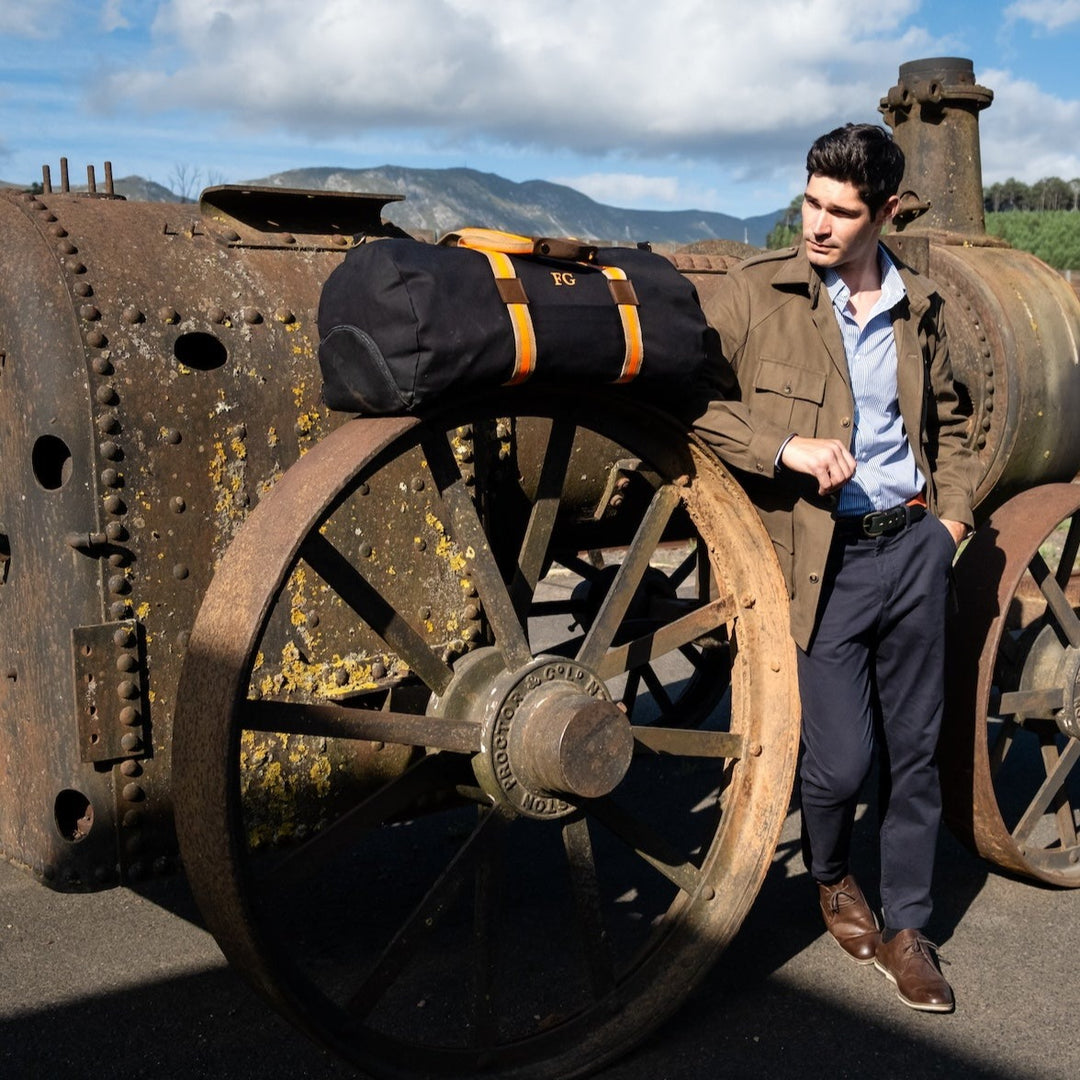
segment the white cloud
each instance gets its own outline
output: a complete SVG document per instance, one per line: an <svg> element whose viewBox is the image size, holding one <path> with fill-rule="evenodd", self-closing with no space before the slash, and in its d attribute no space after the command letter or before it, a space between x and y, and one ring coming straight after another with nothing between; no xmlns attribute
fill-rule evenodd
<svg viewBox="0 0 1080 1080"><path fill-rule="evenodd" d="M104 0L100 18L103 31L110 32L121 29L127 29L131 28L131 22L124 14L123 9L125 5L125 0Z"/></svg>
<svg viewBox="0 0 1080 1080"><path fill-rule="evenodd" d="M1042 91L1032 82L1015 78L1007 71L987 71L980 76L980 82L994 88L995 98L992 107L980 116L984 183L989 184L1013 177L1028 183L1047 176L1057 176L1067 180L1080 175L1080 147L1075 136L1080 129L1080 101L1062 99Z"/></svg>
<svg viewBox="0 0 1080 1080"><path fill-rule="evenodd" d="M1005 22L1025 20L1048 32L1061 29L1075 22L1080 22L1080 0L1017 0L1004 10Z"/></svg>
<svg viewBox="0 0 1080 1080"><path fill-rule="evenodd" d="M154 24L161 50L109 79L108 90L116 101L157 110L184 104L233 118L246 127L282 128L320 138L406 127L454 147L482 140L581 153L693 154L721 159L736 152L751 170L757 158L769 161L842 119L873 117L873 106L882 92L882 75L930 44L925 32L901 28L920 5L914 0L849 11L838 21L833 0L762 0L732 16L729 6L708 0L600 0L586 5L575 0L369 0L361 5L345 0L170 0L161 4Z"/></svg>
<svg viewBox="0 0 1080 1080"><path fill-rule="evenodd" d="M24 0L0 0L0 32L8 37L30 39L51 37L58 34L60 19L71 0L37 0L33 3L28 3Z"/></svg>

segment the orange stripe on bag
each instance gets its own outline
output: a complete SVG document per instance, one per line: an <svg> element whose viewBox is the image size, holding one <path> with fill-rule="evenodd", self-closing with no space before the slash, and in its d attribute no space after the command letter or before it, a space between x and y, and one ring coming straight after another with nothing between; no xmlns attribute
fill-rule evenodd
<svg viewBox="0 0 1080 1080"><path fill-rule="evenodd" d="M515 348L515 366L510 379L502 385L511 386L516 385L527 379L535 371L537 352L535 333L525 293L518 280L512 261L506 253L485 249L478 249L487 257L497 282L514 280L517 284L514 288L501 293L504 297L514 295L506 303L514 334Z"/></svg>
<svg viewBox="0 0 1080 1080"><path fill-rule="evenodd" d="M629 382L639 374L644 359L644 346L637 299L632 286L622 268L604 266L600 268L607 279L621 320L625 341L625 349L623 365L619 376L614 382L618 384Z"/></svg>

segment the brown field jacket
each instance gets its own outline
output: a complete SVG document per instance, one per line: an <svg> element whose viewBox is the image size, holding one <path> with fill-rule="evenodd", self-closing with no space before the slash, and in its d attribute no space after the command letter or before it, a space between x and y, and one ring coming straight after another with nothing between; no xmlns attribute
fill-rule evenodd
<svg viewBox="0 0 1080 1080"><path fill-rule="evenodd" d="M719 333L721 354L710 372L709 405L693 422L694 428L738 474L766 526L786 579L791 599L791 630L797 645L806 649L814 631L825 566L834 530L835 496L819 497L813 478L774 467L777 452L789 433L851 442L854 405L841 333L823 279L799 247L769 252L741 263L704 305L710 325ZM899 406L919 469L926 478L930 512L973 526L972 503L977 460L966 444L967 423L954 388L942 315L943 300L932 284L896 260L908 295L893 311Z"/></svg>

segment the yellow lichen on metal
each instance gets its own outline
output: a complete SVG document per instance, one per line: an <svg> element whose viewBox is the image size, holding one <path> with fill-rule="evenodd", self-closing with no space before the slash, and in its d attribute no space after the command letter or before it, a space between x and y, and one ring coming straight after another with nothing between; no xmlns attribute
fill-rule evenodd
<svg viewBox="0 0 1080 1080"><path fill-rule="evenodd" d="M357 655L342 657L335 654L331 661L309 661L304 658L295 642L290 641L283 646L276 670L265 673L257 686L262 696L275 698L299 693L319 699L333 699L361 691L378 689L379 683L372 676L372 658ZM346 672L346 679L340 686L336 680L340 671Z"/></svg>
<svg viewBox="0 0 1080 1080"><path fill-rule="evenodd" d="M434 553L436 557L446 562L452 573L459 574L465 570L467 564L465 556L461 553L452 539L448 536L444 524L429 510L425 516L426 524L439 536L435 544Z"/></svg>

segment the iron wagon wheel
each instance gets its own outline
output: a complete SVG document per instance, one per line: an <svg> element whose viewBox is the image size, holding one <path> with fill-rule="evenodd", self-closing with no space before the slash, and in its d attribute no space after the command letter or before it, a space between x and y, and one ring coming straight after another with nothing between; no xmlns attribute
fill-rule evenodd
<svg viewBox="0 0 1080 1080"><path fill-rule="evenodd" d="M953 831L978 853L1007 870L1056 885L1080 886L1080 843L1077 814L1080 799L1080 622L1075 574L1080 537L1080 485L1055 483L1027 490L999 508L977 532L955 566L961 623L955 635L955 655L951 663L950 712L941 747L945 816Z"/></svg>
<svg viewBox="0 0 1080 1080"><path fill-rule="evenodd" d="M371 1074L383 1077L571 1077L623 1053L677 1007L739 927L766 873L787 809L798 744L798 701L784 587L766 535L744 494L716 459L667 418L604 395L530 395L527 407L500 398L431 419L350 420L302 458L252 512L222 558L191 633L174 719L173 772L182 856L199 907L227 957L293 1022ZM639 507L607 539L621 540L622 564L588 631L554 629L533 614L546 591L566 588L545 553L574 547L583 518L566 512L567 492L606 449L647 465ZM663 658L722 629L731 643L729 704L693 730L631 723L617 702L621 680L648 658L665 679ZM676 537L708 553L710 587L688 595L646 633L626 639L620 628L640 582ZM488 504L515 433L529 428L545 449L527 512L510 523ZM514 559L497 558L491 538L505 551L507 530L518 537ZM342 800L351 755L360 794ZM307 821L291 817L295 801L309 808Z"/></svg>

